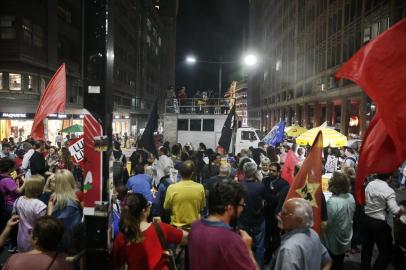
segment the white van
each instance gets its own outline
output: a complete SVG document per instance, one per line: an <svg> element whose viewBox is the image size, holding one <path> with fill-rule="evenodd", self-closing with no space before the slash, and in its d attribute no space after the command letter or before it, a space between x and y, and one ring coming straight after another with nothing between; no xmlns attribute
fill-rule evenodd
<svg viewBox="0 0 406 270"><path fill-rule="evenodd" d="M243 127L245 128L238 128L235 136L235 144L234 153L237 154L242 150L240 149L246 149L248 150L251 146L255 148L257 148L260 141L259 132L259 130L253 128L247 127Z"/></svg>

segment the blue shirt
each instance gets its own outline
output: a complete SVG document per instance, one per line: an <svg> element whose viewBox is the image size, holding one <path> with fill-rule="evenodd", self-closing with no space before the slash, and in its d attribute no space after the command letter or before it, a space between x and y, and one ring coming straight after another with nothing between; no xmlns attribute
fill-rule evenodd
<svg viewBox="0 0 406 270"><path fill-rule="evenodd" d="M152 178L149 176L145 174L140 174L130 177L127 183L127 188L133 192L134 193L139 193L143 195L147 201L152 202L153 198L151 190L152 185L151 187Z"/></svg>
<svg viewBox="0 0 406 270"><path fill-rule="evenodd" d="M304 228L302 229L295 229L283 235L281 241L281 245L277 252L276 259L275 270L310 270L321 269L326 264L331 261L331 259L326 248L322 244L316 232L309 228L309 229Z"/></svg>

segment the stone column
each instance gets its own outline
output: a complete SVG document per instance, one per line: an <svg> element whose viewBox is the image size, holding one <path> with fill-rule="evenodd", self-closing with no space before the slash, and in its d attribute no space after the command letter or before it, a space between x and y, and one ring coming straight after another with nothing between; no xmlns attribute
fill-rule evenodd
<svg viewBox="0 0 406 270"><path fill-rule="evenodd" d="M289 106L287 109L287 119L286 126L291 126L292 124L292 110Z"/></svg>
<svg viewBox="0 0 406 270"><path fill-rule="evenodd" d="M314 106L314 123L316 127L321 125L322 124L321 121L321 104L316 102Z"/></svg>

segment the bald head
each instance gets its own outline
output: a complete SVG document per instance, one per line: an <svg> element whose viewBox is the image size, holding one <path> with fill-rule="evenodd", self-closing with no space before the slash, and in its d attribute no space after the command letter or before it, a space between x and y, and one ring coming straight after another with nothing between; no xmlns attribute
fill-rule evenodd
<svg viewBox="0 0 406 270"><path fill-rule="evenodd" d="M309 202L301 198L293 198L286 201L283 206L280 216L281 222L282 222L281 226L284 230L289 231L300 228L310 228L313 224L313 213L312 208Z"/></svg>
<svg viewBox="0 0 406 270"><path fill-rule="evenodd" d="M183 162L180 168L179 173L181 175L182 179L191 179L193 175L195 170L195 166L194 162L190 160L185 160L187 161Z"/></svg>

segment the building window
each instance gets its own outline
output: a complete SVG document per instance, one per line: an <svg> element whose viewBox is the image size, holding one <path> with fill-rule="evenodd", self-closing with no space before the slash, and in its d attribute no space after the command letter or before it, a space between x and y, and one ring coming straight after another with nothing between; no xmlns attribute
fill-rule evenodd
<svg viewBox="0 0 406 270"><path fill-rule="evenodd" d="M190 119L190 131L201 131L201 119Z"/></svg>
<svg viewBox="0 0 406 270"><path fill-rule="evenodd" d="M151 22L147 17L146 24L149 31L151 28Z"/></svg>
<svg viewBox="0 0 406 270"><path fill-rule="evenodd" d="M214 131L214 119L203 119L203 131Z"/></svg>
<svg viewBox="0 0 406 270"><path fill-rule="evenodd" d="M368 27L364 29L364 34L363 41L364 43L369 41L371 38L371 27Z"/></svg>
<svg viewBox="0 0 406 270"><path fill-rule="evenodd" d="M188 131L188 119L178 119L178 124L177 122L178 130L184 131Z"/></svg>
<svg viewBox="0 0 406 270"><path fill-rule="evenodd" d="M151 46L151 40L149 35L146 35L146 41L149 46Z"/></svg>
<svg viewBox="0 0 406 270"><path fill-rule="evenodd" d="M42 48L43 46L43 30L41 26L35 25L34 24L33 33L33 45L37 47Z"/></svg>
<svg viewBox="0 0 406 270"><path fill-rule="evenodd" d="M30 91L37 92L38 90L38 77L30 75L28 75L28 90Z"/></svg>
<svg viewBox="0 0 406 270"><path fill-rule="evenodd" d="M46 82L44 78L41 78L40 81L40 89L41 95L44 91L46 86Z"/></svg>
<svg viewBox="0 0 406 270"><path fill-rule="evenodd" d="M241 140L248 140L252 141L257 140L257 138L255 134L255 132L251 131L242 131L241 134Z"/></svg>
<svg viewBox="0 0 406 270"><path fill-rule="evenodd" d="M21 74L16 74L10 73L9 76L9 89L12 90L21 90Z"/></svg>
<svg viewBox="0 0 406 270"><path fill-rule="evenodd" d="M0 90L3 90L3 73L0 73Z"/></svg>
<svg viewBox="0 0 406 270"><path fill-rule="evenodd" d="M14 16L1 16L0 19L1 35L1 39L15 39L15 20Z"/></svg>
<svg viewBox="0 0 406 270"><path fill-rule="evenodd" d="M24 43L31 45L32 35L32 26L31 21L25 18L23 18L22 28L23 34L23 39Z"/></svg>

